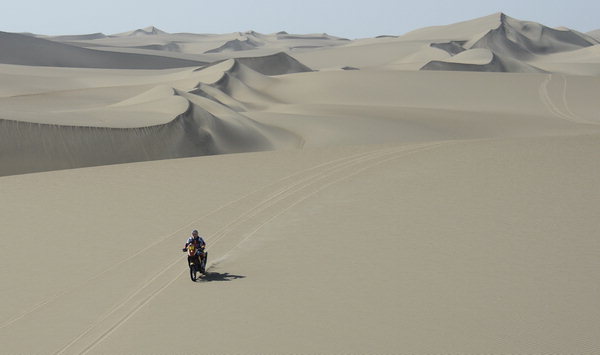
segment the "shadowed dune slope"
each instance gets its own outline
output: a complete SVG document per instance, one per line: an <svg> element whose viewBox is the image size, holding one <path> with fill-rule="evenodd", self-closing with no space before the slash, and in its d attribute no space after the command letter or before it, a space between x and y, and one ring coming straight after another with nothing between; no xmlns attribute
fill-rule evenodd
<svg viewBox="0 0 600 355"><path fill-rule="evenodd" d="M509 55L517 59L528 59L535 55L540 55L574 50L598 44L598 41L586 35L570 30L559 30L547 27L537 23L517 20L500 13L500 25L496 28L492 29L480 38L471 39L465 46L472 48L485 48L489 49L493 52L503 55Z"/></svg>
<svg viewBox="0 0 600 355"><path fill-rule="evenodd" d="M100 51L77 47L61 43L19 34L0 32L0 63L11 64L37 66L94 68L129 69L160 69L197 66L206 64L202 62L172 58L137 54Z"/></svg>
<svg viewBox="0 0 600 355"><path fill-rule="evenodd" d="M427 40L432 41L431 46L445 51L452 56L458 56L464 51L470 49L487 49L494 55L488 63L476 65L467 61L461 62L459 57L448 60L433 60L422 67L423 69L469 71L529 72L545 72L529 62L539 60L544 56L556 53L568 52L598 45L598 41L589 35L568 29L554 29L535 22L518 20L501 13L451 25L432 27L414 31L400 37L404 40Z"/></svg>
<svg viewBox="0 0 600 355"><path fill-rule="evenodd" d="M296 136L284 130L256 122L217 103L195 95L178 91L177 96L185 98L189 108L170 122L153 126L129 128L119 128L84 126L72 126L35 123L0 119L0 175L8 175L62 169L140 161L266 150L297 146L301 143Z"/></svg>
<svg viewBox="0 0 600 355"><path fill-rule="evenodd" d="M231 59L197 70L200 76L206 79L199 83L193 93L216 101L238 112L264 108L270 104L278 101L264 91L276 81L275 76L286 74L294 74L313 71L289 55L282 52L272 55L257 57L247 57Z"/></svg>
<svg viewBox="0 0 600 355"><path fill-rule="evenodd" d="M281 52L273 55L257 57L247 57L235 58L236 62L240 63L259 73L266 75L277 75L307 72L313 71L311 69L297 60L293 57L283 52Z"/></svg>
<svg viewBox="0 0 600 355"><path fill-rule="evenodd" d="M249 38L247 38L244 40L235 39L227 42L221 46L217 48L209 50L204 53L217 53L229 51L240 51L253 49L262 45L258 42Z"/></svg>
<svg viewBox="0 0 600 355"><path fill-rule="evenodd" d="M163 75L156 72L157 80L169 80L173 86L124 86L117 88L92 88L84 90L50 92L27 95L8 96L0 99L0 107L5 113L0 121L0 159L2 163L0 175L4 175L129 162L297 147L302 144L298 136L281 128L257 122L237 112L235 101L218 89L211 90L201 83L191 90L176 88L188 86L190 81L205 77L204 71L216 70L217 83L223 84L230 76L243 85L241 78L256 85L268 83L269 77L248 68L244 63L271 74L278 74L311 70L284 53L264 57L235 59L203 70ZM255 95L244 98L250 104L264 101L259 90L247 87ZM35 103L45 101L41 107Z"/></svg>
<svg viewBox="0 0 600 355"><path fill-rule="evenodd" d="M498 72L525 73L544 73L545 71L518 60L510 58L503 58L486 49L481 48L480 50L476 49L467 50L453 56L445 61L431 61L421 68L421 70L435 70L458 71Z"/></svg>
<svg viewBox="0 0 600 355"><path fill-rule="evenodd" d="M217 62L202 68L196 69L197 72L206 73L214 73L210 76L214 80L203 81L206 83L212 83L217 81L225 74L232 74L239 71L240 65L260 74L269 76L298 73L312 72L312 69L303 64L293 57L283 51L275 54L263 56L251 57L238 57Z"/></svg>

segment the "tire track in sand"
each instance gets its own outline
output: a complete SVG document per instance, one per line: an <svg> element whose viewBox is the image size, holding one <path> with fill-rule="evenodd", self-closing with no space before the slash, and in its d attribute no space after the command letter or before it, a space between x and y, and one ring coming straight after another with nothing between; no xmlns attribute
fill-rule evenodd
<svg viewBox="0 0 600 355"><path fill-rule="evenodd" d="M591 123L582 119L572 112L568 105L567 98L567 79L565 75L559 75L563 81L561 85L561 99L564 110L561 110L555 102L550 96L549 87L553 77L553 74L547 74L546 77L539 86L538 91L539 96L542 102L553 115L559 118L570 122L588 124Z"/></svg>
<svg viewBox="0 0 600 355"><path fill-rule="evenodd" d="M412 154L434 149L441 145L446 145L451 144L448 142L442 142L444 143L433 144L417 149L402 152L406 154L398 156L393 156L380 160L365 167L356 170L350 174L340 177L322 185L313 191L308 193L277 213L273 215L262 223L257 226L254 230L236 244L234 248L229 250L224 256L214 263L216 263L226 259L234 250L260 230L262 227L289 210L302 202L334 184L357 175L374 167L393 160L399 159Z"/></svg>
<svg viewBox="0 0 600 355"><path fill-rule="evenodd" d="M328 161L306 169L291 174L278 180L274 183L251 192L235 200L229 202L187 223L173 232L160 238L122 260L116 263L102 271L71 287L59 291L43 299L31 307L12 317L0 324L0 330L7 327L49 304L59 299L63 296L76 291L98 279L128 262L146 253L151 249L156 247L188 228L202 220L239 203L264 190L271 188L303 174L325 167L329 165L372 153L368 152L366 153L361 153Z"/></svg>
<svg viewBox="0 0 600 355"><path fill-rule="evenodd" d="M293 173L276 181L276 182L258 189L219 207L179 228L174 232L163 237L106 269L73 286L66 288L47 297L30 308L9 319L0 325L0 330L12 325L31 314L45 307L58 307L55 302L59 302L67 296L80 290L88 288L99 282L120 272L119 267L122 267L126 273L131 263L145 257L149 253L156 250L164 250L166 243L172 243L172 237L176 235L187 227L201 220L224 211L228 211L237 209L237 205L241 202L248 200L253 204L257 196L261 197L265 194L264 192L287 184L291 181L295 181L304 175L332 165L342 163L346 161L371 154L372 152L361 153L330 160L319 164ZM157 276L150 274L146 280L141 280L142 286L153 281L163 273L159 272ZM169 265L165 264L162 268L158 267L159 270L163 270ZM168 248L172 249L172 245Z"/></svg>
<svg viewBox="0 0 600 355"><path fill-rule="evenodd" d="M323 163L289 175L266 187L253 192L239 199L219 208L200 218L202 218L215 213L219 210L223 210L227 206L248 198L252 195L257 195L260 191L267 190L267 188L284 184L280 188L263 200L253 207L248 210L235 220L221 229L226 228L232 223L243 217L251 211L253 211L261 207L307 180L322 173L320 170L326 171L346 164L353 161L359 160L379 152L380 151L370 151L340 158ZM87 334L100 323L105 321L116 313L141 292L154 282L160 278L175 265L181 262L181 257L178 256L166 266L157 274L137 288L109 311L94 322L82 333L57 352L62 353ZM176 233L172 233L162 240L152 245L154 247L168 239L186 226L177 229ZM213 234L207 236L214 246L214 244L219 238L212 239ZM314 173L308 177L298 178L307 173ZM190 225L200 219L198 219L187 224ZM290 179L292 183L285 183ZM148 251L148 248L142 251ZM141 252L136 255L140 256Z"/></svg>
<svg viewBox="0 0 600 355"><path fill-rule="evenodd" d="M213 244L220 238L211 238L216 234L227 228L232 224L249 213L259 208L279 196L294 188L299 184L305 181L307 178L302 178L299 183L296 178L308 172L317 171L317 175L321 174L318 169L331 169L331 166L335 167L346 164L350 161L354 161L376 153L378 151L370 151L372 152L361 153L328 161L289 175L266 187L253 192L223 206L200 218L195 220L180 228L175 232L170 234L158 242L153 244L154 247L160 243L168 239L186 227L228 206L247 198L263 190L283 183L288 180L292 180L292 185L284 185L255 206L251 208L233 221L223 227L215 233L209 234L207 239ZM99 324L115 314L118 310L122 308L149 285L161 277L174 266L181 262L181 255L174 259L157 274L145 282L112 308L109 312L103 315L89 326L83 332L73 339L66 345L56 352L56 354L62 354ZM120 265L133 258L133 256L119 263ZM135 256L142 255L139 251ZM148 247L141 251L148 251ZM185 268L181 273L188 271ZM309 179L315 175L310 175Z"/></svg>
<svg viewBox="0 0 600 355"><path fill-rule="evenodd" d="M236 227L246 229L245 222L255 226L249 234L233 233L240 238L234 238L222 256L217 260L223 260L233 250L253 235L265 225L296 205L331 185L349 178L373 167L404 156L435 148L447 142L423 144L418 147L380 150L359 156L324 170L293 184L274 194L262 203L248 210L244 217L238 217L233 223ZM92 350L135 315L140 310L185 273L187 269L171 271L174 266L181 261L181 257L177 257L169 266L153 279L153 283L147 284L114 308L113 312L96 323L56 353L64 353L74 347L81 349L74 352L85 354ZM231 226L222 232L220 236L213 241L212 245L234 231ZM273 213L264 213L274 209ZM209 268L216 263L211 262ZM142 297L134 297L141 293Z"/></svg>

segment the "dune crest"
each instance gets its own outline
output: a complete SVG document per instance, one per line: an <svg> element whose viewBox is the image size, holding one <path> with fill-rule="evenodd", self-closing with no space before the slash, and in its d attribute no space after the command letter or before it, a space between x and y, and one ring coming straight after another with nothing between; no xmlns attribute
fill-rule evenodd
<svg viewBox="0 0 600 355"><path fill-rule="evenodd" d="M438 48L445 51L453 57L448 60L432 60L420 68L424 70L490 71L495 72L537 72L542 73L546 70L537 67L535 62L544 56L558 53L574 51L598 45L598 41L587 35L568 29L554 29L534 22L517 20L502 13L498 13L468 22L429 29L429 35L436 33L447 36L446 31L451 34L463 32L467 26L471 25L479 30L485 25L491 28L468 39L458 36L447 42L435 42L430 44L431 47ZM483 49L488 51L493 55L488 62L474 65L468 61L461 62L464 50L474 50Z"/></svg>
<svg viewBox="0 0 600 355"><path fill-rule="evenodd" d="M221 46L217 48L206 51L205 53L217 53L231 51L242 51L257 48L263 44L248 37L243 40L235 39L227 42Z"/></svg>
<svg viewBox="0 0 600 355"><path fill-rule="evenodd" d="M187 74L208 82L199 82L192 90L182 90L170 85L157 85L147 89L143 86L130 88L136 94L108 104L91 108L85 106L68 108L51 112L39 112L29 118L23 117L23 121L2 119L0 150L8 157L0 170L0 175L19 174L31 172L160 159L268 150L299 146L302 142L294 133L252 120L239 113L252 109L269 106L274 100L260 91L273 79L265 74L276 75L311 71L306 67L285 53L262 57L233 59ZM15 109L29 105L31 98L9 97L0 102L0 106ZM55 101L57 106L63 105L62 93L39 94ZM81 98L103 92L110 93L110 89L79 91ZM52 120L63 123L51 124ZM19 118L24 115L13 113Z"/></svg>
<svg viewBox="0 0 600 355"><path fill-rule="evenodd" d="M112 35L115 36L120 37L127 36L142 36L163 35L168 33L159 29L154 26L149 26L144 28L116 34Z"/></svg>
<svg viewBox="0 0 600 355"><path fill-rule="evenodd" d="M480 38L475 38L466 43L465 46L471 48L486 48L495 53L506 55L519 59L529 59L535 55L540 55L566 51L570 51L598 44L598 42L590 37L575 32L570 30L559 30L547 27L538 23L516 20L504 14L500 14L500 25L496 28L492 29Z"/></svg>
<svg viewBox="0 0 600 355"><path fill-rule="evenodd" d="M188 109L168 123L145 127L129 128L92 127L55 125L15 121L0 119L0 151L4 162L0 168L0 176L52 170L152 160L254 151L271 150L284 147L296 147L299 143L298 139L291 133L256 122L216 103L211 103L206 99L191 93L174 90L174 94L185 99L188 103ZM167 89L157 88L134 98L112 105L117 108L132 107L144 108L140 104L154 101L153 97Z"/></svg>
<svg viewBox="0 0 600 355"><path fill-rule="evenodd" d="M279 53L257 57L238 57L222 61L216 63L197 70L199 72L210 72L221 73L226 72L233 73L241 65L251 69L256 72L269 76L308 72L314 71L290 55L284 52Z"/></svg>

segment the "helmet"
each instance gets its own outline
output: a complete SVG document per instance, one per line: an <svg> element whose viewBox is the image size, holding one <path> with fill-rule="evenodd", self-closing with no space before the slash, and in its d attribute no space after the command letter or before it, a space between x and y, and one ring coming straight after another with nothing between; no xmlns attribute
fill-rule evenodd
<svg viewBox="0 0 600 355"><path fill-rule="evenodd" d="M198 231L197 230L193 230L192 233L193 236L197 236L198 235Z"/></svg>

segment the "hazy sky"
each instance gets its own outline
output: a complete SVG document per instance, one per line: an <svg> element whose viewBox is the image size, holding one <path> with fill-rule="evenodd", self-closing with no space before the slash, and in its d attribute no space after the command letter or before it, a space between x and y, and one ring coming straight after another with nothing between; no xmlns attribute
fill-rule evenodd
<svg viewBox="0 0 600 355"><path fill-rule="evenodd" d="M459 22L501 11L515 18L539 22L552 27L563 26L585 32L600 28L600 0L511 0L489 1L461 0L433 2L420 0L402 1L380 0L359 1L353 0L245 0L135 0L2 0L0 11L0 30L10 32L31 32L41 34L79 34L99 32L110 34L127 31L152 25L169 32L220 33L253 30L264 33L270 33L284 30L291 33L326 33L349 38L369 37L385 34L402 34L421 27Z"/></svg>

